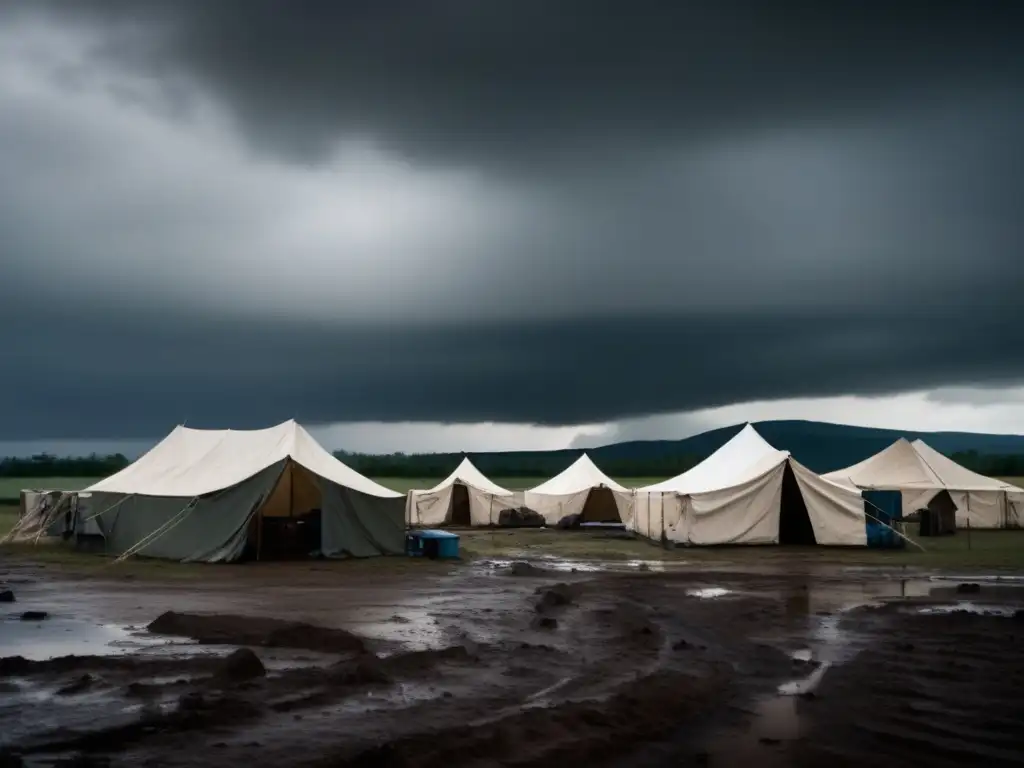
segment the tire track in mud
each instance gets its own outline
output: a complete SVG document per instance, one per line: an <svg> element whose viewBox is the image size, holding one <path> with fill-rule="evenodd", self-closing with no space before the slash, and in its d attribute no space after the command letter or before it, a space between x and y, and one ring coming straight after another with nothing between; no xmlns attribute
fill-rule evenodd
<svg viewBox="0 0 1024 768"><path fill-rule="evenodd" d="M869 644L851 660L830 670L807 713L815 738L800 745L795 754L801 765L814 765L826 760L833 766L868 764L950 766L983 763L991 767L1024 765L1024 716L1020 704L1024 681L1024 623L1010 618L967 613L927 615L908 605L890 604L849 617L852 624L859 624L871 637Z"/></svg>

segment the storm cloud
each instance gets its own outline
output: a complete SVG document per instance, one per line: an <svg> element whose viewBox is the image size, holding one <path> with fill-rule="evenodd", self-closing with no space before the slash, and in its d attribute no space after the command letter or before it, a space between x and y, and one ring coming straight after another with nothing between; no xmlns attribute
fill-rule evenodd
<svg viewBox="0 0 1024 768"><path fill-rule="evenodd" d="M589 423L767 399L1015 384L1024 380L1024 356L1018 330L1024 237L1017 218L1024 195L1024 60L1021 11L1012 3L751 3L642 4L438 3L106 2L8 4L0 29L0 226L3 237L0 338L4 351L2 439L152 437L176 423L244 427L295 417L308 422L395 421Z"/></svg>

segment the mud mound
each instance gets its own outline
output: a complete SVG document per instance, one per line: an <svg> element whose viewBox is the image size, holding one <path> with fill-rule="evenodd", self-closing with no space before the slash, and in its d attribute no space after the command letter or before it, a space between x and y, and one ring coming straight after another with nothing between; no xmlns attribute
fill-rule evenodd
<svg viewBox="0 0 1024 768"><path fill-rule="evenodd" d="M362 639L345 630L328 628L304 623L283 621L277 619L237 616L221 614L193 614L168 611L149 624L147 628L150 633L191 638L203 644L221 644L289 648L331 653L365 653L367 649Z"/></svg>
<svg viewBox="0 0 1024 768"><path fill-rule="evenodd" d="M578 593L578 588L565 583L559 583L548 587L539 589L534 593L540 597L535 607L537 612L543 613L549 610L569 606L573 604Z"/></svg>
<svg viewBox="0 0 1024 768"><path fill-rule="evenodd" d="M0 658L0 677L26 677L33 676L46 677L64 675L69 673L101 670L113 674L118 674L135 678L156 675L213 672L222 660L199 656L185 659L171 658L141 658L129 655L95 656L68 655L45 660L30 660L18 655Z"/></svg>
<svg viewBox="0 0 1024 768"><path fill-rule="evenodd" d="M264 665L252 650L248 648L239 648L224 659L213 676L218 680L227 681L242 681L264 676L266 672Z"/></svg>
<svg viewBox="0 0 1024 768"><path fill-rule="evenodd" d="M1024 764L1024 716L1018 703L1024 678L1024 638L1017 623L1008 618L970 613L928 615L891 607L870 615L871 645L852 660L829 670L817 691L818 697L805 713L816 737L799 748L800 765L910 765L951 766L982 764L993 766ZM863 631L868 619L851 629Z"/></svg>
<svg viewBox="0 0 1024 768"><path fill-rule="evenodd" d="M505 527L542 527L546 524L544 517L535 511L524 508L508 509L499 511L498 526Z"/></svg>
<svg viewBox="0 0 1024 768"><path fill-rule="evenodd" d="M538 568L530 563L525 561L517 561L512 563L509 571L509 575L515 577L532 577L548 575L546 570Z"/></svg>
<svg viewBox="0 0 1024 768"><path fill-rule="evenodd" d="M327 758L311 764L318 767L377 768L381 766L427 768L466 764L470 755L474 764L504 764L533 768L561 768L593 762L607 763L609 759L630 753L638 744L674 732L681 720L700 711L716 696L717 683L709 679L701 680L679 673L663 673L634 680L603 702L572 702L553 707L525 709L492 723L476 725L470 724L395 740L353 755Z"/></svg>
<svg viewBox="0 0 1024 768"><path fill-rule="evenodd" d="M62 696L73 695L87 691L94 685L96 679L92 674L85 673L70 683L60 688L56 693Z"/></svg>

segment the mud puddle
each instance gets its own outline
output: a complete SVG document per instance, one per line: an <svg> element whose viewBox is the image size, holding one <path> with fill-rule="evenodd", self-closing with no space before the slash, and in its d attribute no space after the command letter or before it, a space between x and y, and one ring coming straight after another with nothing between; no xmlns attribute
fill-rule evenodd
<svg viewBox="0 0 1024 768"><path fill-rule="evenodd" d="M183 654L201 652L194 641L156 637L137 627L103 624L68 616L52 616L36 621L22 621L19 614L9 614L0 621L0 657L17 656L36 661L68 655L93 656L138 653L160 653Z"/></svg>

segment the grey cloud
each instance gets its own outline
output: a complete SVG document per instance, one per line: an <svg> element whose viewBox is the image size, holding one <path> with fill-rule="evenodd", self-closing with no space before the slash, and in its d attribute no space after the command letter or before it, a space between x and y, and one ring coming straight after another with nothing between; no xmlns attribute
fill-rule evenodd
<svg viewBox="0 0 1024 768"><path fill-rule="evenodd" d="M21 13L0 33L0 210L3 439L153 437L175 422L250 427L293 416L315 423L349 420L523 421L550 424L593 422L772 398L1008 383L1024 380L1024 355L1017 334L1024 240L1019 225L1024 122L1016 3L789 4L721 3L632 7L589 2L576 13L537 4L305 4L302 14L270 2L88 2L7 4Z"/></svg>
<svg viewBox="0 0 1024 768"><path fill-rule="evenodd" d="M203 426L253 426L292 417L312 423L349 420L517 421L564 425L769 398L849 393L879 394L907 388L977 381L1013 381L1024 377L1024 358L1001 353L1016 331L1000 323L974 318L878 316L870 320L848 316L798 315L725 320L698 316L625 321L551 322L510 326L332 329L310 325L190 322L179 318L65 316L54 310L27 328L4 316L0 339L8 353L6 438L142 437L161 433L180 420ZM850 335L872 338L872 353L850 355L840 340Z"/></svg>
<svg viewBox="0 0 1024 768"><path fill-rule="evenodd" d="M1024 389L1010 390L973 386L971 387L943 387L927 393L925 398L930 401L942 405L986 405L1016 403L1024 403Z"/></svg>
<svg viewBox="0 0 1024 768"><path fill-rule="evenodd" d="M587 0L559 4L557 11L542 0L487 5L461 0L367 2L315 0L296 7L280 0L86 0L73 3L22 0L19 7L40 9L102 28L106 42L95 55L147 69L168 80L189 79L221 96L235 110L245 131L261 145L312 158L328 149L340 133L375 136L417 158L461 158L474 164L502 162L506 171L525 160L591 165L624 151L631 159L655 146L675 145L682 138L719 138L725 133L756 133L801 122L827 122L926 99L944 91L1018 85L1022 54L1018 38L1024 16L1019 5L1001 0L825 4L796 0L767 4L754 0L678 3Z"/></svg>

